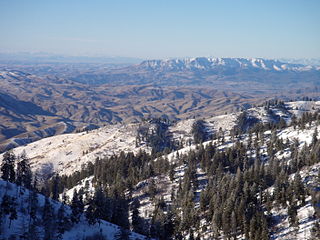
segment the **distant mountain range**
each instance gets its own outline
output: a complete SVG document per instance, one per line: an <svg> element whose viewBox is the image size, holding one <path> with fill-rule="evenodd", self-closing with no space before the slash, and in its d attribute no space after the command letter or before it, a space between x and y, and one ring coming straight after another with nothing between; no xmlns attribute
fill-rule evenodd
<svg viewBox="0 0 320 240"><path fill-rule="evenodd" d="M280 58L282 59L278 59L283 62L299 64L315 66L320 66L320 58L292 58L294 59L286 58Z"/></svg>
<svg viewBox="0 0 320 240"><path fill-rule="evenodd" d="M297 71L295 72L303 71L320 70L320 67L307 66L300 64L295 64L282 62L278 60L273 60L258 58L211 58L199 57L197 58L178 59L158 60L150 60L144 61L138 66L141 68L145 68L154 70L171 71L183 71L187 70L198 71L214 71L211 73L216 73L220 71L242 71L247 70L256 71L260 70L269 71Z"/></svg>
<svg viewBox="0 0 320 240"><path fill-rule="evenodd" d="M282 91L284 86L290 89L297 89L308 87L312 87L320 85L320 67L298 64L285 63L277 60L270 60L258 58L208 58L201 57L197 58L178 59L158 60L146 60L139 64L129 66L115 69L106 69L105 71L93 72L87 72L72 76L70 80L88 84L92 84L96 85L103 84L130 85L153 84L163 86L209 86L221 89L225 89L239 91L266 91L269 89Z"/></svg>

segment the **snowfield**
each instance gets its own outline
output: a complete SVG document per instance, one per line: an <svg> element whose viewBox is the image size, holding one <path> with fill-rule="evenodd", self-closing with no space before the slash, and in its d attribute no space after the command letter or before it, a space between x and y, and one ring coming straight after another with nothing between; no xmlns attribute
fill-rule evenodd
<svg viewBox="0 0 320 240"><path fill-rule="evenodd" d="M137 152L141 149L148 151L149 150L147 146L142 144L141 146L136 147L136 134L138 126L137 124L126 125L119 124L101 128L87 132L68 134L66 134L50 137L13 149L13 151L16 155L20 155L25 151L26 155L31 159L31 164L33 171L37 172L41 175L50 175L53 173L57 173L61 175L69 175L76 171L81 169L83 165L87 164L89 162L94 162L96 158L101 157L109 156L120 153L121 151L128 152Z"/></svg>

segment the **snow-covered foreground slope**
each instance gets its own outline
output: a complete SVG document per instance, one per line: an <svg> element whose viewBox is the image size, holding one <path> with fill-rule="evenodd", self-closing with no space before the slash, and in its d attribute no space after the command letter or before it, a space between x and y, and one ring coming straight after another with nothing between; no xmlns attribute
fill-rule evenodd
<svg viewBox="0 0 320 240"><path fill-rule="evenodd" d="M282 240L297 239L312 239L311 232L312 228L317 220L314 216L315 210L311 203L311 197L306 197L306 205L298 207L297 212L298 227L296 228L290 226L288 214L288 208L283 208L277 207L272 209L272 217L275 222L274 228L272 234L272 239ZM304 183L310 188L314 188L319 187L318 182L320 182L317 178L318 173L320 168L320 163L303 168L299 173L301 176ZM293 180L294 174L289 177Z"/></svg>
<svg viewBox="0 0 320 240"><path fill-rule="evenodd" d="M38 219L34 224L29 214L30 208L30 200L32 192L24 188L8 182L0 180L0 203L2 203L5 195L15 198L15 208L17 211L17 218L11 221L9 215L2 214L3 219L0 225L0 239L22 239L19 237L25 236L30 229L31 225L35 224L35 235L29 239L42 239L44 233L44 229L42 217L44 211L48 211L44 208L45 202L45 198L42 194L37 194L37 202L36 218ZM102 220L98 223L91 225L90 226L84 216L82 216L79 223L77 223L70 227L65 226L66 230L60 238L54 235L53 239L70 240L89 239L89 237L97 237L101 236L108 240L116 239L116 235L119 234L120 227L111 223ZM54 214L57 215L59 209L63 203L48 199L54 210ZM130 233L130 239L138 240L139 239L145 239L145 236L131 232ZM69 206L65 205L65 215L71 215L71 210ZM57 217L52 217L51 221L52 221L51 225L56 225L55 221L58 221Z"/></svg>
<svg viewBox="0 0 320 240"><path fill-rule="evenodd" d="M31 164L33 171L38 172L41 176L42 174L49 175L54 172L63 175L69 175L82 168L82 165L90 162L94 162L97 157L110 156L114 154L118 154L122 151L127 152L138 152L140 149L149 150L144 144L136 148L136 134L138 126L137 124L125 125L118 124L101 128L87 132L68 134L50 137L13 149L13 151L17 156L21 154L25 151L27 155L31 160Z"/></svg>

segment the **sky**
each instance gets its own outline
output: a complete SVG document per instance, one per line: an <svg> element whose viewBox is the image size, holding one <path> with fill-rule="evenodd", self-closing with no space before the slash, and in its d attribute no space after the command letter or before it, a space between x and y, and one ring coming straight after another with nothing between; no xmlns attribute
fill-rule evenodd
<svg viewBox="0 0 320 240"><path fill-rule="evenodd" d="M45 52L57 54L80 56L117 56L149 59L183 57L209 56L216 57L254 57L277 58L320 58L320 0L314 0L143 0L0 0L0 52Z"/></svg>

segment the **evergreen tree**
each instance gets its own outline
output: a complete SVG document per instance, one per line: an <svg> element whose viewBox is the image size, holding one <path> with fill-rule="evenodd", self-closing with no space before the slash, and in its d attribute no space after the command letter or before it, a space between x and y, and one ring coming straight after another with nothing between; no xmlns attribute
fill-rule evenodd
<svg viewBox="0 0 320 240"><path fill-rule="evenodd" d="M0 215L3 216L9 215L9 221L10 219L9 225L9 229L11 226L11 224L13 220L17 219L17 210L16 206L17 206L15 198L10 196L6 194L5 194L2 199L2 201L0 207Z"/></svg>
<svg viewBox="0 0 320 240"><path fill-rule="evenodd" d="M193 123L191 132L192 132L194 138L194 142L197 144L204 142L207 138L207 134L205 124L206 123L202 120L198 120Z"/></svg>
<svg viewBox="0 0 320 240"><path fill-rule="evenodd" d="M31 189L32 177L32 173L29 160L27 157L25 152L23 152L21 156L18 158L17 169L17 176L16 183L29 189Z"/></svg>
<svg viewBox="0 0 320 240"><path fill-rule="evenodd" d="M297 210L297 206L294 198L290 203L289 207L288 208L288 214L290 226L294 227L295 229L298 225Z"/></svg>
<svg viewBox="0 0 320 240"><path fill-rule="evenodd" d="M169 210L166 215L165 220L163 224L164 233L165 239L172 239L173 236L175 231L175 222L174 218L175 218L174 212L173 212L170 210Z"/></svg>
<svg viewBox="0 0 320 240"><path fill-rule="evenodd" d="M58 239L62 239L62 234L63 236L64 232L70 228L70 222L64 206L65 205L61 204L58 210L56 222L57 228L57 234L56 236Z"/></svg>
<svg viewBox="0 0 320 240"><path fill-rule="evenodd" d="M141 234L145 234L144 233L143 219L139 216L139 211L140 203L138 199L135 199L132 204L131 208L132 212L131 220L132 228L133 231Z"/></svg>
<svg viewBox="0 0 320 240"><path fill-rule="evenodd" d="M232 235L235 240L237 239L237 222L236 215L234 211L232 211L231 218L231 225Z"/></svg>
<svg viewBox="0 0 320 240"><path fill-rule="evenodd" d="M88 208L87 206L85 213L85 216L87 220L90 225L94 225L97 221L97 220L94 215L93 203L91 202L94 200L90 199L89 202Z"/></svg>
<svg viewBox="0 0 320 240"><path fill-rule="evenodd" d="M2 179L6 181L15 182L15 172L14 168L16 157L13 153L12 151L7 151L9 152L4 153L2 163L1 165Z"/></svg>
<svg viewBox="0 0 320 240"><path fill-rule="evenodd" d="M45 202L43 209L42 218L42 222L44 229L44 240L51 240L54 238L55 226L55 216L53 207L50 202L48 198L47 199L46 197Z"/></svg>
<svg viewBox="0 0 320 240"><path fill-rule="evenodd" d="M53 177L51 185L51 191L50 189L52 199L57 201L59 198L59 193L63 191L63 189L60 190L59 187L60 189L60 176L57 174Z"/></svg>
<svg viewBox="0 0 320 240"><path fill-rule="evenodd" d="M318 128L315 128L315 130L312 137L312 145L315 146L318 141Z"/></svg>
<svg viewBox="0 0 320 240"><path fill-rule="evenodd" d="M39 206L38 205L38 196L35 190L29 192L30 196L29 207L29 226L28 239L32 240L33 239L37 239L37 228L36 224L37 220L37 210Z"/></svg>
<svg viewBox="0 0 320 240"><path fill-rule="evenodd" d="M301 200L302 201L302 205L306 204L305 203L305 190L301 177L299 173L296 173L295 176L293 184L293 188L295 196L296 196L297 200Z"/></svg>
<svg viewBox="0 0 320 240"><path fill-rule="evenodd" d="M75 189L73 195L73 196L71 204L72 215L71 216L71 221L74 223L78 223L82 214L84 209L84 205L82 200L82 196L78 194L78 193Z"/></svg>
<svg viewBox="0 0 320 240"><path fill-rule="evenodd" d="M129 228L129 224L128 207L128 202L127 200L122 198L117 198L119 199L115 199L114 206L113 214L112 217L111 222L124 228L128 229Z"/></svg>
<svg viewBox="0 0 320 240"><path fill-rule="evenodd" d="M108 220L109 216L108 217L109 208L107 200L101 188L97 187L99 188L96 188L93 201L93 213L95 218L98 219L99 219L99 225L100 223L100 219L104 220Z"/></svg>

